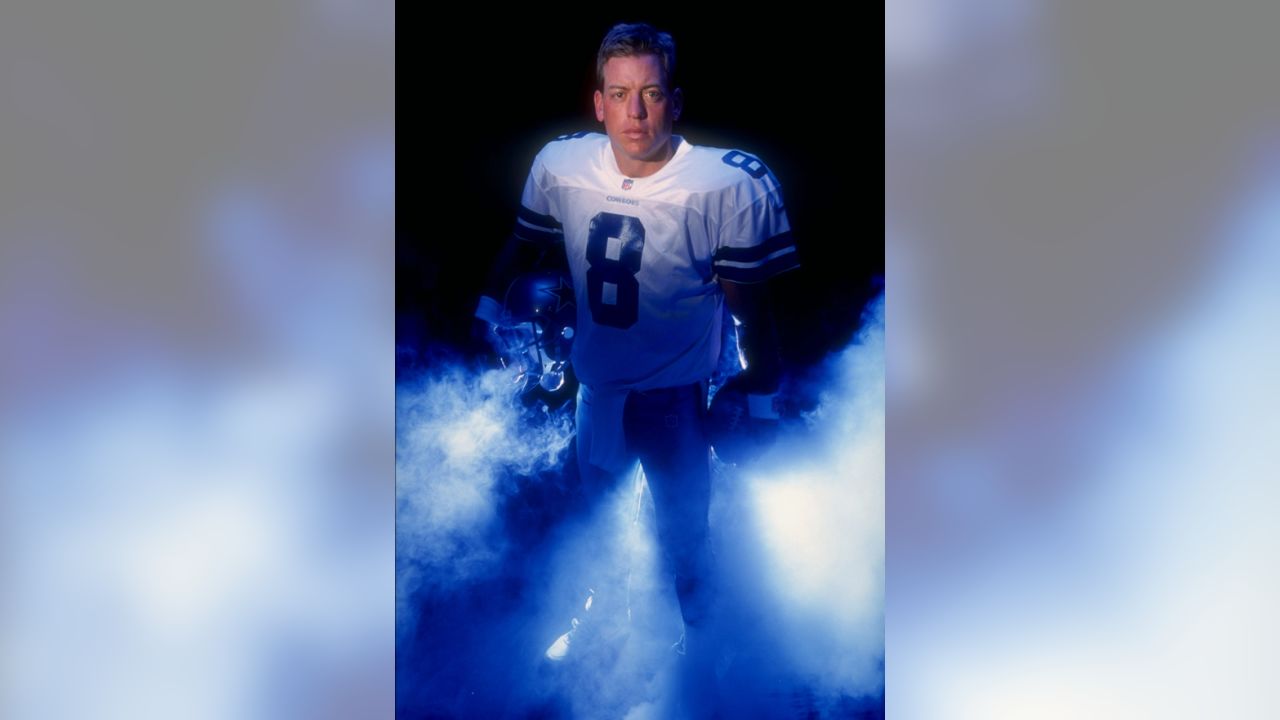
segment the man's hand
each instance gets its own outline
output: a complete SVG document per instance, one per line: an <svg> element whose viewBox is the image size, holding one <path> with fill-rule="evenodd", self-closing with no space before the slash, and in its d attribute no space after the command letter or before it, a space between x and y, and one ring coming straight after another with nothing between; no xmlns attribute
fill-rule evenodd
<svg viewBox="0 0 1280 720"><path fill-rule="evenodd" d="M708 412L707 425L708 438L718 458L728 464L749 463L773 445L778 433L780 417L776 393L750 393L753 380L744 373L733 377L715 392Z"/></svg>
<svg viewBox="0 0 1280 720"><path fill-rule="evenodd" d="M718 390L717 395L725 393L726 398L733 395L741 396L743 405L747 410L751 418L774 421L779 419L780 414L775 406L778 395L779 382L776 378L761 380L752 376L746 371L731 378Z"/></svg>
<svg viewBox="0 0 1280 720"><path fill-rule="evenodd" d="M502 306L493 298L486 296L482 296L479 301L471 324L471 337L478 348L487 348L500 358L504 355L505 347L498 333L502 318L503 312Z"/></svg>

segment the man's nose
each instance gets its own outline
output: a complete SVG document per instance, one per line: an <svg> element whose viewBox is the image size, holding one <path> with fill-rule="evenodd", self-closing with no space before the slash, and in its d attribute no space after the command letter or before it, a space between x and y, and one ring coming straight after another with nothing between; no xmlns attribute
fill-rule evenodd
<svg viewBox="0 0 1280 720"><path fill-rule="evenodd" d="M640 94L634 94L629 97L627 108L629 117L636 118L644 118L646 113L643 100Z"/></svg>

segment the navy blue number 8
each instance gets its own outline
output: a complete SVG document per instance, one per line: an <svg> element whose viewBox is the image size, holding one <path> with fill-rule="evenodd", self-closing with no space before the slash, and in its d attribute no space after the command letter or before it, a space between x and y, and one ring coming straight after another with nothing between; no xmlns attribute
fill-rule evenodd
<svg viewBox="0 0 1280 720"><path fill-rule="evenodd" d="M739 168L756 180L765 180L765 186L767 187L776 212L782 212L784 208L781 202L781 197L778 191L779 184L776 178L760 159L737 150L730 150L721 158L724 163L732 167Z"/></svg>
<svg viewBox="0 0 1280 720"><path fill-rule="evenodd" d="M740 168L749 174L753 178L758 180L770 174L768 168L757 158L737 150L731 150L722 157L722 161L730 166Z"/></svg>
<svg viewBox="0 0 1280 720"><path fill-rule="evenodd" d="M593 319L597 324L623 329L631 327L638 320L639 284L635 276L640 268L645 238L644 227L637 218L602 211L591 220L586 253L589 267L586 277L589 304ZM607 253L610 237L619 245L617 258L610 258ZM615 287L613 303L605 303L604 292L606 283Z"/></svg>

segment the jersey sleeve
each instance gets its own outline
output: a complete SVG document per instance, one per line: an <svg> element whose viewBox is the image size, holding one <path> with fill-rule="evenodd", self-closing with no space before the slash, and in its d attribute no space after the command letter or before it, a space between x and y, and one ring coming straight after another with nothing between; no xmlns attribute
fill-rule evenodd
<svg viewBox="0 0 1280 720"><path fill-rule="evenodd" d="M547 189L547 171L541 152L535 159L524 187L521 198L521 203L513 229L513 234L520 239L542 245L550 245L563 241L563 225L555 216L556 212L552 196Z"/></svg>
<svg viewBox="0 0 1280 720"><path fill-rule="evenodd" d="M721 223L713 257L713 270L721 279L739 283L751 283L762 282L778 274L799 267L799 259L780 192L774 184L767 192L750 201L745 207L735 210Z"/></svg>

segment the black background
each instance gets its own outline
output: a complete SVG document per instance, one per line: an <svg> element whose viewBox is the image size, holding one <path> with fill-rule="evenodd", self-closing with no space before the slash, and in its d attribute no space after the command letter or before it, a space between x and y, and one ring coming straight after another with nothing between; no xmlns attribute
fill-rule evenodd
<svg viewBox="0 0 1280 720"><path fill-rule="evenodd" d="M693 19L660 14L636 17L598 11L594 16L498 15L487 18L438 24L421 34L400 28L397 39L397 369L428 367L442 358L463 358L480 350L468 340L471 317L485 275L511 226L530 164L537 151L555 135L583 130L603 131L592 110L596 52L603 34L616 22L646 21L673 34L677 48L676 82L685 92L685 109L674 130L696 144L739 149L760 157L780 180L803 266L771 282L785 362L793 370L802 370L850 341L864 304L881 290L884 264L882 216L871 203L877 196L865 178L871 148L871 110L865 106L869 69L845 49L852 41L848 27L819 19L770 16Z"/></svg>

